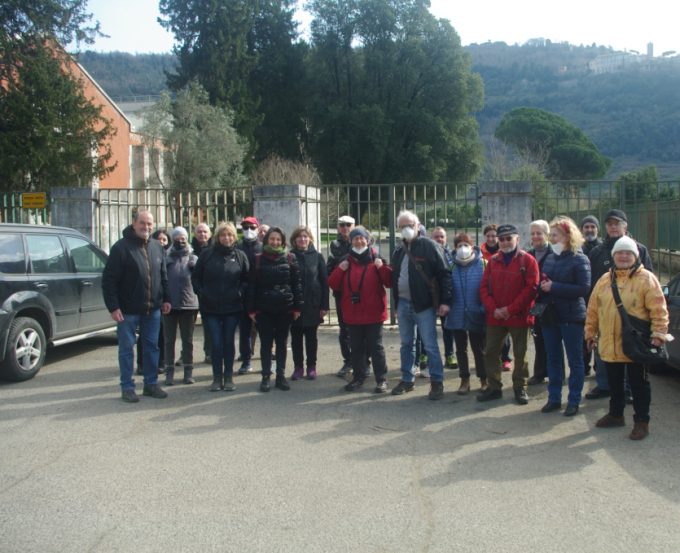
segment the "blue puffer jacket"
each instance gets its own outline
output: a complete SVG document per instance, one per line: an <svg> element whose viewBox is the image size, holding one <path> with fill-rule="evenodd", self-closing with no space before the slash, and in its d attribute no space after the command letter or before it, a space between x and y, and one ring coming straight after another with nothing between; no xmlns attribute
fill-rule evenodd
<svg viewBox="0 0 680 553"><path fill-rule="evenodd" d="M445 328L455 330L465 330L480 333L484 332L485 326L485 312L481 301L479 292L485 265L481 252L476 246L473 251L474 259L466 266L454 257L454 265L451 273L452 283L452 299L449 313L445 321Z"/></svg>
<svg viewBox="0 0 680 553"><path fill-rule="evenodd" d="M541 280L545 274L552 282L551 290L548 294L540 291L538 302L552 304L555 308L560 323L584 323L586 316L586 304L584 299L590 290L591 274L590 263L587 257L581 252L564 251L559 257L553 253L548 254L543 265Z"/></svg>

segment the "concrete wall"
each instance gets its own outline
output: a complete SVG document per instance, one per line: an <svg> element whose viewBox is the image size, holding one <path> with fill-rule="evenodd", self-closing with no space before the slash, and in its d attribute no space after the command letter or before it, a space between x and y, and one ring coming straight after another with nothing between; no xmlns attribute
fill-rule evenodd
<svg viewBox="0 0 680 553"><path fill-rule="evenodd" d="M95 192L89 188L55 188L50 189L50 200L51 222L52 225L67 227L76 229L91 239L96 241L94 229L94 210L95 206L94 197Z"/></svg>
<svg viewBox="0 0 680 553"><path fill-rule="evenodd" d="M253 187L253 197L254 215L261 224L275 225L281 227L288 237L294 228L301 225L307 225L311 230L315 238L315 243L319 243L320 236L319 229L320 216L319 189L314 187L303 185L258 185Z"/></svg>
<svg viewBox="0 0 680 553"><path fill-rule="evenodd" d="M486 182L480 184L480 198L482 227L491 224L513 224L518 228L520 235L520 245L524 248L529 242L530 234L529 227L532 211L532 200L531 196L532 190L530 182Z"/></svg>

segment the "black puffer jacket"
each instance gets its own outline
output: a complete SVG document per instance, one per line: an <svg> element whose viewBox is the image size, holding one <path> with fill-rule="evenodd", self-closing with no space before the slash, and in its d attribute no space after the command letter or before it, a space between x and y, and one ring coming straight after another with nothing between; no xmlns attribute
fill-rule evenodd
<svg viewBox="0 0 680 553"><path fill-rule="evenodd" d="M252 266L255 264L255 255L262 253L262 244L257 240L247 240L243 239L237 244L237 248L244 252L248 259L249 265Z"/></svg>
<svg viewBox="0 0 680 553"><path fill-rule="evenodd" d="M331 242L330 247L330 254L327 263L327 274L330 275L335 268L351 251L351 245L350 241L344 239L339 233L337 239Z"/></svg>
<svg viewBox="0 0 680 553"><path fill-rule="evenodd" d="M123 314L145 315L161 307L162 303L170 301L164 251L158 240L145 240L137 236L131 224L123 232L123 237L112 246L102 277L102 288L104 300L107 308L110 312L120 309Z"/></svg>
<svg viewBox="0 0 680 553"><path fill-rule="evenodd" d="M289 253L275 254L266 251L261 254L257 255L255 263L250 269L247 304L249 313L264 312L274 314L281 314L296 311L301 312L304 304L299 266L294 255Z"/></svg>
<svg viewBox="0 0 680 553"><path fill-rule="evenodd" d="M203 250L192 273L192 282L193 288L199 299L200 312L216 314L235 314L244 311L245 286L247 282L250 268L246 255L235 247L226 247L218 243Z"/></svg>
<svg viewBox="0 0 680 553"><path fill-rule="evenodd" d="M398 303L399 297L398 284L402 261L406 253L404 248L409 247L415 262L421 266L428 280L435 278L439 286L439 305L445 304L449 306L451 298L451 272L444 258L443 251L434 241L426 237L417 237L409 244L404 241L396 248L392 256L392 290L395 307ZM432 292L428 283L422 274L413 263L409 262L408 266L409 288L414 311L418 313L432 307L436 310L439 306L433 306Z"/></svg>
<svg viewBox="0 0 680 553"><path fill-rule="evenodd" d="M311 244L307 250L302 251L293 248L292 252L296 257L300 269L301 281L304 298L304 305L301 315L293 324L305 327L317 326L321 321L320 310L329 311L328 282L326 264L323 255L316 251Z"/></svg>

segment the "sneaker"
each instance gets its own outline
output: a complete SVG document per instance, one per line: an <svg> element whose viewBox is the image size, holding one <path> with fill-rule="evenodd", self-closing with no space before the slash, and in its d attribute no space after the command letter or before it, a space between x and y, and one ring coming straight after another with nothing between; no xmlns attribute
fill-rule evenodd
<svg viewBox="0 0 680 553"><path fill-rule="evenodd" d="M386 380L384 380L377 383L374 389L374 393L378 394L382 394L387 393L388 389L388 385Z"/></svg>
<svg viewBox="0 0 680 553"><path fill-rule="evenodd" d="M604 390L596 386L589 391L585 394L585 398L590 400L594 399L598 399L610 397L610 390Z"/></svg>
<svg viewBox="0 0 680 553"><path fill-rule="evenodd" d="M348 392L353 392L359 390L363 385L364 381L362 380L353 380L344 386L344 390Z"/></svg>
<svg viewBox="0 0 680 553"><path fill-rule="evenodd" d="M477 401L484 402L503 398L502 397L502 390L489 388L488 387L477 394Z"/></svg>
<svg viewBox="0 0 680 553"><path fill-rule="evenodd" d="M342 378L347 378L351 372L352 370L351 366L348 364L346 362L336 374L337 377Z"/></svg>
<svg viewBox="0 0 680 553"><path fill-rule="evenodd" d="M296 381L302 379L304 375L304 371L303 367L295 367L292 375L291 380Z"/></svg>
<svg viewBox="0 0 680 553"><path fill-rule="evenodd" d="M400 381L396 387L392 389L391 395L401 395L410 392L414 390L414 383L410 382Z"/></svg>
<svg viewBox="0 0 680 553"><path fill-rule="evenodd" d="M426 368L427 366L428 359L427 355L423 354L421 354L419 360L419 365L421 369L421 370Z"/></svg>
<svg viewBox="0 0 680 553"><path fill-rule="evenodd" d="M168 394L164 391L162 389L159 384L155 384L150 386L144 386L143 395L151 397L158 399L166 399Z"/></svg>
<svg viewBox="0 0 680 553"><path fill-rule="evenodd" d="M450 369L457 369L458 367L457 361L455 355L451 354L447 356L446 357L446 364L445 366Z"/></svg>
<svg viewBox="0 0 680 553"><path fill-rule="evenodd" d="M251 363L250 361L244 361L238 371L239 376L240 375L244 375L249 373L252 372L252 368Z"/></svg>
<svg viewBox="0 0 680 553"><path fill-rule="evenodd" d="M443 382L431 382L430 389L428 396L429 400L438 400L442 399L444 395Z"/></svg>
<svg viewBox="0 0 680 553"><path fill-rule="evenodd" d="M528 385L539 385L544 383L544 377L533 376L528 379Z"/></svg>
<svg viewBox="0 0 680 553"><path fill-rule="evenodd" d="M426 368L424 369L420 369L418 376L421 378L428 379L430 378L430 374L428 369Z"/></svg>
<svg viewBox="0 0 680 553"><path fill-rule="evenodd" d="M229 377L225 377L224 381L224 385L223 387L224 391L228 392L233 391L237 388L234 384L233 379L230 375Z"/></svg>
<svg viewBox="0 0 680 553"><path fill-rule="evenodd" d="M419 365L415 365L413 369L413 373L415 377L418 377L420 375L421 371L420 367Z"/></svg>
<svg viewBox="0 0 680 553"><path fill-rule="evenodd" d="M527 405L529 401L529 397L525 389L521 388L518 388L514 390L514 394L516 403L520 405Z"/></svg>
<svg viewBox="0 0 680 553"><path fill-rule="evenodd" d="M317 376L316 366L309 366L311 367L307 367L307 372L306 379L311 380L315 380Z"/></svg>
<svg viewBox="0 0 680 553"><path fill-rule="evenodd" d="M285 391L289 391L290 387L284 375L277 375L275 381L275 387L280 390Z"/></svg>
<svg viewBox="0 0 680 553"><path fill-rule="evenodd" d="M562 405L558 402L547 402L541 409L542 414L543 413L549 413L560 410Z"/></svg>
<svg viewBox="0 0 680 553"><path fill-rule="evenodd" d="M122 401L130 403L136 403L140 401L139 397L136 393L134 389L128 389L122 390L121 397Z"/></svg>
<svg viewBox="0 0 680 553"><path fill-rule="evenodd" d="M508 372L512 370L512 366L511 361L503 361L502 364L502 371L504 372Z"/></svg>
<svg viewBox="0 0 680 553"><path fill-rule="evenodd" d="M222 383L221 378L214 378L211 384L208 389L208 391L213 392L217 392L221 390L222 388Z"/></svg>

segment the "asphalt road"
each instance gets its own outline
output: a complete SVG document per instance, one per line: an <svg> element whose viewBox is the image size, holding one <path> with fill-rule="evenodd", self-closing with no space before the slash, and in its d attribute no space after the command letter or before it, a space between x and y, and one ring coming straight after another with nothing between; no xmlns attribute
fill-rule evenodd
<svg viewBox="0 0 680 553"><path fill-rule="evenodd" d="M633 413L627 409L628 428L596 430L593 423L606 411L606 400L583 402L580 414L568 420L559 413L540 414L547 392L532 387L529 406L514 405L510 394L488 406L455 394L458 371L446 371L445 399L436 403L427 399L428 382L421 380L414 392L401 397L372 395L370 388L348 395L334 373L339 366L335 330L321 330L319 380L293 383L291 392L258 393L258 374L238 377L235 393L209 393L210 368L199 364L195 386L175 385L166 400L144 398L136 406L119 401L115 342L108 337L50 350L47 365L32 382L0 385L0 444L3 462L0 483L0 548L2 552L222 551L401 552L628 552L680 552L680 376L672 374L652 376L652 419L649 438L639 443L627 440ZM398 381L398 334L390 329L385 338L392 386Z"/></svg>

